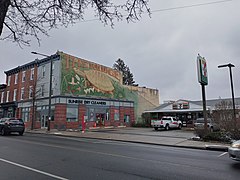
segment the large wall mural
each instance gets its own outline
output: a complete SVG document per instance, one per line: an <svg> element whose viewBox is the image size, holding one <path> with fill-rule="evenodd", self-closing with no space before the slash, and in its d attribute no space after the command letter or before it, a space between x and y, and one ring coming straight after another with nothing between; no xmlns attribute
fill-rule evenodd
<svg viewBox="0 0 240 180"><path fill-rule="evenodd" d="M60 53L62 65L61 93L62 95L87 96L94 96L110 98L117 99L122 99L131 100L137 103L137 93L122 85L122 76L120 72L108 67L101 65L72 56L64 53Z"/></svg>

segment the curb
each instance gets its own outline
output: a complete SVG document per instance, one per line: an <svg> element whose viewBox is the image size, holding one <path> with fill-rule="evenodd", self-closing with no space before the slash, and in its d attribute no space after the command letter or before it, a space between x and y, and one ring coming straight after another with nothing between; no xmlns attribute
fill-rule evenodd
<svg viewBox="0 0 240 180"><path fill-rule="evenodd" d="M228 150L228 146L218 145L205 145L206 150L219 151L227 152Z"/></svg>
<svg viewBox="0 0 240 180"><path fill-rule="evenodd" d="M184 148L194 149L203 150L219 151L226 152L228 151L228 147L227 146L215 145L206 145L201 147L199 146L191 146L177 145L173 145L157 143L150 142L138 141L128 140L114 139L110 138L92 137L82 137L70 135L68 135L60 133L49 133L33 132L29 132L29 131L25 133L36 134L49 135L56 136L73 137L77 138L92 139L108 140L120 142L125 142L141 144L153 145L169 147Z"/></svg>

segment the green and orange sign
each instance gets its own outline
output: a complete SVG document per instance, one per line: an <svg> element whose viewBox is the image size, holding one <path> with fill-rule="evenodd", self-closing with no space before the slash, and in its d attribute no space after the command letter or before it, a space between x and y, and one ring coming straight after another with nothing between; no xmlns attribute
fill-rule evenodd
<svg viewBox="0 0 240 180"><path fill-rule="evenodd" d="M199 83L203 85L207 85L208 83L207 67L207 63L204 57L202 57L199 55L198 55L197 59L197 63L198 79Z"/></svg>

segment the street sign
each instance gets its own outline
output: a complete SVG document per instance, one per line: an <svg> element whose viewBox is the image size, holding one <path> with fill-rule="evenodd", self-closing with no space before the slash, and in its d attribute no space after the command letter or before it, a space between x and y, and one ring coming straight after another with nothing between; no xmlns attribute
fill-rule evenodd
<svg viewBox="0 0 240 180"><path fill-rule="evenodd" d="M198 79L199 83L203 85L207 85L208 83L207 67L207 63L204 57L202 57L199 55L198 55L197 59L197 63Z"/></svg>

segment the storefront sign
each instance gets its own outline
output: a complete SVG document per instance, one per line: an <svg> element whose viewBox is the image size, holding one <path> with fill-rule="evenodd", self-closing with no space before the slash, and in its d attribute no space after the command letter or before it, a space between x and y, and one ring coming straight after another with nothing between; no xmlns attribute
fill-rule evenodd
<svg viewBox="0 0 240 180"><path fill-rule="evenodd" d="M198 54L197 61L197 66L198 76L198 80L200 84L207 85L208 83L207 67L207 63L204 57L202 57L199 55Z"/></svg>
<svg viewBox="0 0 240 180"><path fill-rule="evenodd" d="M79 104L94 105L105 105L103 106L107 105L107 102L105 101L89 100L85 100L75 99L68 99L68 104Z"/></svg>
<svg viewBox="0 0 240 180"><path fill-rule="evenodd" d="M177 103L173 103L172 108L174 110L185 109L189 109L189 102L175 102Z"/></svg>

